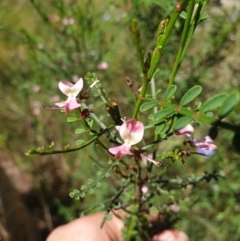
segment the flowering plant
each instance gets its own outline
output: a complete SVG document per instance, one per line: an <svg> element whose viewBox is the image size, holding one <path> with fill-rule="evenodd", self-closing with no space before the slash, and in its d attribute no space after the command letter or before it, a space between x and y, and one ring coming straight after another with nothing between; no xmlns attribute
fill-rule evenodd
<svg viewBox="0 0 240 241"><path fill-rule="evenodd" d="M222 177L220 173L205 174L189 179L171 177L171 168L176 163L183 165L190 156L203 156L209 159L217 149L214 137L205 133L203 139L194 139L193 134L194 130L193 126L206 125L216 128L223 127L231 130L235 126L225 122L224 118L234 109L239 100L239 93L235 91L213 96L204 102L194 102L202 91L202 87L198 85L192 86L178 101L174 101L179 87L174 83L175 79L196 27L207 18L203 13L207 1L179 0L172 12L171 17L160 22L154 49L144 54L140 36L140 31L136 19L132 20L131 28L141 69L142 82L140 90L132 91L134 104L129 105L126 117L118 106L117 101L107 96L111 91L103 89L103 84L94 73L88 73L84 79L80 78L76 83L64 82L59 82L59 89L68 97L66 101L55 104L67 114L68 123L76 122L79 126L74 132L83 136L77 140L74 148L67 146L59 150L54 150L54 142L47 148L43 146L29 151L28 154L50 155L78 151L95 144L102 151L102 155L105 159L97 170L95 179L89 179L86 184L70 192L70 196L78 200L84 198L88 194L93 194L95 189L99 188L104 180L109 177L113 177L116 190L111 198L107 200L104 206L106 214L101 226L103 226L105 221L111 219L113 213L120 209L126 213L124 235L124 240L142 240L150 237L161 223L163 228L172 226L176 220L176 217L172 218L174 212L179 213L178 199L177 201L169 191L185 187L192 183L196 185L203 180ZM160 58L167 41L173 30L177 20L182 16L183 26L180 44L169 79L168 85L163 93L160 97L155 87ZM98 110L91 107L92 98L95 94L99 97L98 102L103 101L106 107L103 112L107 120L103 121L98 114ZM158 197L164 195L165 206L159 205ZM126 87L133 90L132 82L128 77ZM88 89L84 93L80 93L86 84L90 84ZM173 139L178 141L177 147L170 144ZM163 151L163 144L167 146L168 151Z"/></svg>

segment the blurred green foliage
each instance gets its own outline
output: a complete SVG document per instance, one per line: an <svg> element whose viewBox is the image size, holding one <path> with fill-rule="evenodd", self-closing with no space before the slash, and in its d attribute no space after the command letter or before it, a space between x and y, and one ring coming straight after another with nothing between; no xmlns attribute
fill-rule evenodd
<svg viewBox="0 0 240 241"><path fill-rule="evenodd" d="M89 72L96 72L108 91L107 95L114 98L118 103L124 117L128 115L128 108L133 104L129 101L130 91L121 91L127 88L124 78L129 77L133 82L133 87L137 92L141 78L133 41L129 28L131 17L138 18L144 50L152 48L155 42L157 29L160 21L168 17L176 1L133 0L111 1L106 0L60 1L25 1L3 0L0 4L0 43L1 47L0 62L1 74L0 78L1 98L0 109L1 113L0 150L8 152L12 159L34 176L34 187L30 196L42 191L45 201L49 206L54 222L58 224L79 216L80 212L91 206L95 206L111 196L116 190L109 188L116 181L110 177L104 182L99 190L87 204L83 201L77 202L68 197L68 193L75 188L79 188L89 176L96 176L96 169L103 154L93 145L83 152L47 157L27 157L23 154L31 147L50 143L54 140L56 147L62 147L69 143L74 146L78 136L73 132L77 127L74 122L66 126L66 119L57 111L46 110L42 106L53 106L56 101L64 97L59 95L57 84L60 80L73 80L79 77L83 77ZM240 191L239 156L231 144L234 133L221 129L216 140L218 147L217 154L207 160L189 160L183 165L177 162L172 172L178 176L193 172L198 174L224 171L224 177L217 180L202 181L198 189L193 183L181 188L184 192L183 197L176 191L169 191L163 199L177 202L181 209L176 226L186 232L192 240L230 240L239 240L240 234ZM176 78L176 83L181 91L175 99L180 100L183 93L192 86L197 84L204 87L199 101L203 101L217 93L230 91L232 89L240 90L240 8L226 8L213 1L207 7L208 18L196 31L192 42ZM179 43L179 38L182 28L182 22L178 21L174 32L165 49L159 66L160 70L155 77L157 89L166 90L170 73ZM227 119L230 123L240 124L239 105ZM33 213L39 213L39 217L44 220L44 215L37 204L30 207ZM98 67L104 60L110 66L105 70ZM198 134L206 133L207 129L203 126ZM99 114L103 108L96 100L95 106L99 106ZM239 142L235 140L235 149L239 150ZM235 139L240 140L238 131ZM172 140L173 145L179 145Z"/></svg>

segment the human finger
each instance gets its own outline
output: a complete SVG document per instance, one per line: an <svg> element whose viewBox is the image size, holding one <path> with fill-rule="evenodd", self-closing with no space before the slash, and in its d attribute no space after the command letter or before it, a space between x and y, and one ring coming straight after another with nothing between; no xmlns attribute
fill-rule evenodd
<svg viewBox="0 0 240 241"><path fill-rule="evenodd" d="M103 219L105 214L104 212L100 212L95 214L89 215L75 220L65 225L63 225L53 230L46 240L47 241L121 241L120 236L121 238L121 230L123 225L121 220L114 215L111 221L106 221L102 229L100 229L100 224Z"/></svg>

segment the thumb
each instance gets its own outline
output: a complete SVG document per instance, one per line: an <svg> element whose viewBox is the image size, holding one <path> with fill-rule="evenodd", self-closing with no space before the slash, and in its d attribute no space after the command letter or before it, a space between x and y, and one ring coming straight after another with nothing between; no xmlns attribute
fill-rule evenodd
<svg viewBox="0 0 240 241"><path fill-rule="evenodd" d="M183 232L179 230L173 229L168 229L170 230L165 230L162 232L156 235L151 239L148 241L189 241L188 236Z"/></svg>

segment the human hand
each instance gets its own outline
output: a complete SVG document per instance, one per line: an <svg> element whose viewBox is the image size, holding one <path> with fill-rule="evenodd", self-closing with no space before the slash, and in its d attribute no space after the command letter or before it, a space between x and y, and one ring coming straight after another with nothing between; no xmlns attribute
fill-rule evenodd
<svg viewBox="0 0 240 241"><path fill-rule="evenodd" d="M103 212L90 215L75 220L65 225L59 227L53 230L52 232L48 237L46 241L122 241L121 236L121 231L123 224L121 220L114 215L111 221L106 221L102 229L100 229L100 224L104 216ZM166 230L156 235L148 241L188 241L188 237L184 232L173 229L169 229L171 230Z"/></svg>

